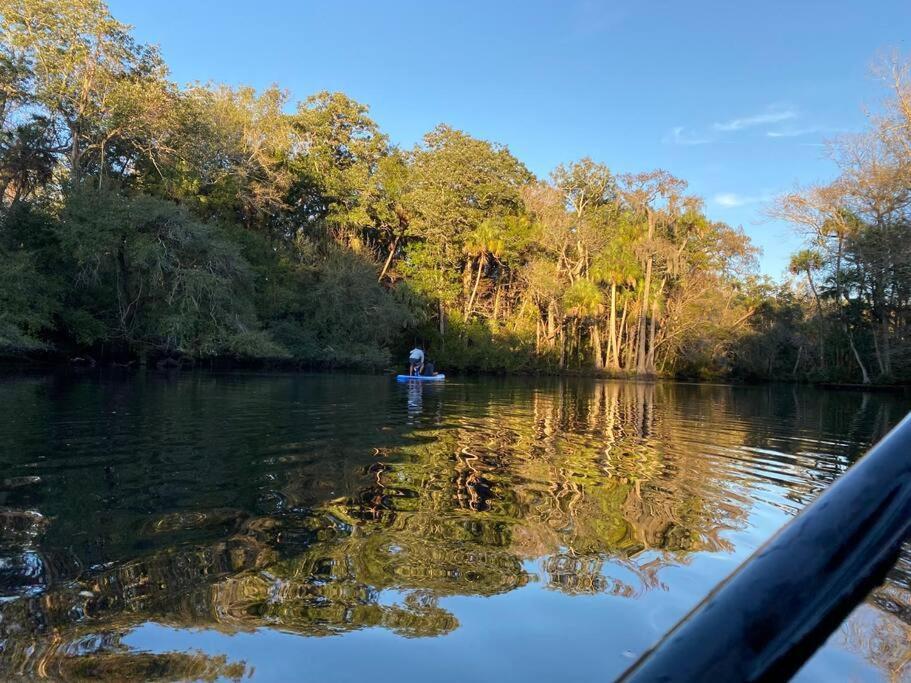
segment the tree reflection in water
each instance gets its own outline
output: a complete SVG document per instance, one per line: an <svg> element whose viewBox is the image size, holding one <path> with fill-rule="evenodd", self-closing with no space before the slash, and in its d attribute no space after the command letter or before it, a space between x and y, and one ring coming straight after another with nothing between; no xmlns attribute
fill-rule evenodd
<svg viewBox="0 0 911 683"><path fill-rule="evenodd" d="M0 384L0 406L18 406L18 416L0 435L13 448L5 459L0 502L0 670L4 675L78 679L149 680L239 678L250 672L246 663L192 652L155 654L129 649L121 639L145 622L237 632L267 627L317 637L377 626L410 638L447 634L459 628L458 615L439 603L448 596L493 596L536 582L558 593L636 598L653 589L675 590L662 579L666 567L685 567L696 554L732 554L735 535L751 532L750 512L759 501L793 514L811 500L902 415L900 401L794 390L588 382L479 382L438 386L392 386L382 378L234 378L194 376L170 383L158 379L18 380ZM908 559L842 629L842 645L861 653L885 674L901 678L910 659Z"/></svg>

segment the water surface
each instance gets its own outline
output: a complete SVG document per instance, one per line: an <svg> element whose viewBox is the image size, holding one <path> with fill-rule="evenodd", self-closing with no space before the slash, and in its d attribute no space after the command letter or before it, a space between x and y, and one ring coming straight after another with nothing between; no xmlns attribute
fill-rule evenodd
<svg viewBox="0 0 911 683"><path fill-rule="evenodd" d="M515 379L447 380L442 386L400 385L383 376L155 374L139 375L33 376L0 378L0 678L10 678L372 681L611 680L771 534L830 484L911 408L907 397L780 386L752 387ZM911 680L911 554L907 551L885 585L873 593L801 672L799 680Z"/></svg>

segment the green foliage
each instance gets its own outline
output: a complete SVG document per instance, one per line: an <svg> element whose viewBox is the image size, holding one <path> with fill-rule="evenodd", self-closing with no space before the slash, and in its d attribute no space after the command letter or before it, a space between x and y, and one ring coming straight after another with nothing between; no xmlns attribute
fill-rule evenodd
<svg viewBox="0 0 911 683"><path fill-rule="evenodd" d="M425 136L423 143L411 155L412 188L403 200L411 217L408 234L418 244L411 247L405 268L407 273L417 275L418 289L432 298L451 304L455 302L460 287L465 291L470 285L458 282L473 257L489 248L491 239L495 245L500 241L489 233L496 231L493 222L517 215L521 208L521 189L532 178L526 168L504 147L475 139L460 131L444 126L439 126Z"/></svg>
<svg viewBox="0 0 911 683"><path fill-rule="evenodd" d="M252 284L249 267L236 245L219 234L217 228L194 220L186 210L168 201L147 197L130 198L108 190L81 189L68 195L60 217L59 240L62 251L72 259L77 287L71 294L68 306L82 315L84 324L73 332L83 343L104 341L142 352L182 353L194 357L229 355L261 357L281 356L285 353L259 330L252 302Z"/></svg>
<svg viewBox="0 0 911 683"><path fill-rule="evenodd" d="M443 335L431 329L426 330L422 336L430 341L429 346L433 351L432 360L448 372L525 373L548 371L555 369L546 355L536 353L533 337L508 330L493 330L484 321L474 320L465 322L455 315Z"/></svg>
<svg viewBox="0 0 911 683"><path fill-rule="evenodd" d="M295 178L288 166L288 159L293 141L292 127L283 110L288 95L274 86L260 93L249 87L231 88L224 86L203 87L196 86L183 93L176 111L169 146L175 152L163 171L157 166L145 170L154 179L157 174L164 179L150 188L186 202L204 219L241 224L246 228L280 235L288 228L282 214L288 209L287 195Z"/></svg>
<svg viewBox="0 0 911 683"><path fill-rule="evenodd" d="M61 281L52 271L54 264L47 262L48 246L54 244L49 217L41 211L26 204L18 204L0 214L0 356L18 355L24 352L46 350L48 346L47 331L52 328L55 315L60 313Z"/></svg>
<svg viewBox="0 0 911 683"><path fill-rule="evenodd" d="M845 155L843 178L783 202L785 215L811 232L811 248L794 255L792 290L778 290L753 280L753 248L742 231L709 219L699 198L686 193L687 183L662 170L620 175L587 157L555 168L548 181L538 181L506 147L440 124L410 151L395 148L362 104L339 92L319 92L296 105L281 88L172 83L156 48L138 43L100 0L0 0L0 348L4 354L44 351L125 360L159 357L265 359L302 365L386 367L415 337L426 340L441 368L493 371L600 371L637 375L842 377L854 358L864 377L905 378L911 370L907 181L906 108L896 107L859 156Z"/></svg>
<svg viewBox="0 0 911 683"><path fill-rule="evenodd" d="M295 156L294 161L299 179L296 194L299 198L298 211L310 219L318 216L341 235L371 225L371 203L381 200L382 193L374 176L378 164L385 159L388 151L388 141L368 115L368 108L341 93L320 92L299 105L296 115L291 118L291 126L305 147L304 153ZM394 182L394 169L388 165L383 165L383 180ZM396 193L396 188L389 187L391 192Z"/></svg>
<svg viewBox="0 0 911 683"><path fill-rule="evenodd" d="M288 298L273 310L269 326L275 338L297 359L306 364L334 367L340 366L385 367L391 360L389 349L412 322L413 316L405 302L399 297L392 296L377 282L375 267L346 249L331 244L321 248L306 243L316 255L314 264L296 266L289 278L294 297Z"/></svg>
<svg viewBox="0 0 911 683"><path fill-rule="evenodd" d="M593 316L600 312L603 304L603 297L601 289L593 282L589 280L577 280L568 287L563 294L562 301L564 309L584 318Z"/></svg>
<svg viewBox="0 0 911 683"><path fill-rule="evenodd" d="M0 247L0 356L45 349L47 344L41 339L43 331L51 325L52 317L58 306L53 288L35 266L34 259L30 254L22 252L12 252Z"/></svg>
<svg viewBox="0 0 911 683"><path fill-rule="evenodd" d="M806 247L793 255L790 264L793 293L805 310L805 334L793 342L798 355L790 375L795 377L822 378L867 383L911 382L911 326L908 314L911 309L911 159L911 83L907 64L889 64L892 93L881 116L871 118L868 131L836 140L832 152L840 174L831 184L798 189L778 199L773 214L799 227L806 237Z"/></svg>

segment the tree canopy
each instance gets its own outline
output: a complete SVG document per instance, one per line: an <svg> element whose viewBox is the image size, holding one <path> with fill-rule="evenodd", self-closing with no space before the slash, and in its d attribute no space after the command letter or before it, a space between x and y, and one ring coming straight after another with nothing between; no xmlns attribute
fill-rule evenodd
<svg viewBox="0 0 911 683"><path fill-rule="evenodd" d="M559 165L547 178L536 178L508 148L443 124L433 129L412 149L398 149L372 118L368 107L339 92L319 92L297 103L277 85L262 90L212 83L181 86L172 81L157 48L139 43L101 0L0 0L0 355L44 354L128 363L150 359L265 359L296 364L385 366L395 354L418 339L451 369L511 371L562 370L700 376L897 378L908 377L909 234L908 207L911 202L907 71L890 71L895 98L869 132L832 147L842 175L830 185L798 190L780 200L775 211L807 232L808 248L793 258L794 281L778 289L754 274L756 250L740 229L711 219L683 180L662 169L620 173L588 157ZM782 315L791 331L772 334Z"/></svg>

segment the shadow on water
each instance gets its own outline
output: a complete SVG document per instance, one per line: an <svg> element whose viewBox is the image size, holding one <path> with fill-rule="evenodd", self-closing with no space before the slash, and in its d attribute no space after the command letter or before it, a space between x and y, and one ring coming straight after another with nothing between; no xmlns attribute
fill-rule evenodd
<svg viewBox="0 0 911 683"><path fill-rule="evenodd" d="M421 678L422 637L445 636L425 673L458 656L459 637L474 637L471 679L522 671L522 664L499 660L494 650L524 654L537 672L559 669L571 639L579 679L604 678L617 673L774 531L824 489L908 410L900 398L775 386L757 388L580 381L487 379L431 385L394 383L385 377L192 375L169 378L152 375L14 378L0 382L0 579L0 673L5 677L138 680L276 678L277 672L235 641L202 642L196 634L246 634L260 645L277 633L294 635L297 645L269 643L292 661L294 646L322 656L317 636L394 633L380 651L415 658L396 678ZM802 674L821 679L848 660L859 678L906 677L911 656L911 554L905 553L884 587L874 592ZM326 669L344 679L363 666L334 649ZM479 614L492 596L497 637L485 642ZM176 649L156 641L153 626L179 638ZM549 643L546 649L529 648L529 633ZM521 598L521 620L508 596Z"/></svg>

